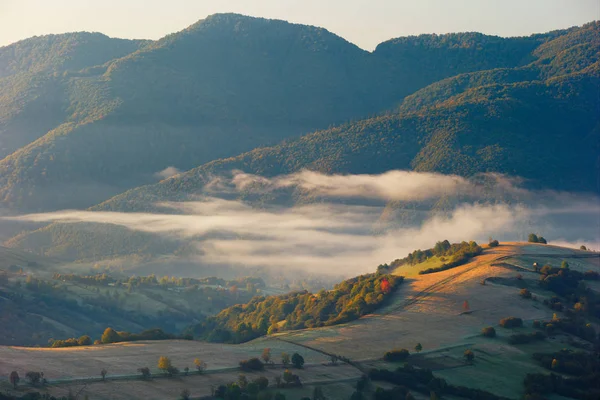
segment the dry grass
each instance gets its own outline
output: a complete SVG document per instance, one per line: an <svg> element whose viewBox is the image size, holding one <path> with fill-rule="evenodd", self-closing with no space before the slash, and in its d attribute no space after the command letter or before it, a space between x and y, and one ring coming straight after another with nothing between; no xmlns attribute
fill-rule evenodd
<svg viewBox="0 0 600 400"><path fill-rule="evenodd" d="M0 347L0 375L7 376L13 368L22 371L32 369L43 370L48 377L88 376L97 375L102 368L107 368L110 374L128 374L143 366L154 367L160 355L170 356L177 367L191 366L195 356L207 361L211 370L236 366L241 359L258 356L265 347L271 348L275 360L281 352L300 352L309 364L318 364L328 361L325 355L276 339L280 338L376 366L385 351L395 348L406 348L412 350L419 341L424 350L415 360L436 370L437 374L456 384L476 387L513 398L521 397L524 373L539 370L531 358L531 352L566 347L565 343L551 340L530 345L510 346L506 339L512 332L498 327L498 320L508 316L522 317L528 326L533 319L550 319L554 312L537 301L521 299L516 287L481 283L488 277L514 278L520 272L525 279L537 280L538 275L506 266L493 266L499 259L510 256L515 265L529 266L531 257L550 253L554 259L579 253L575 250L563 250L550 246L513 244L503 244L498 248L489 249L466 265L445 271L409 278L400 288L391 303L376 313L343 325L283 333L236 346L183 341L143 342L83 348L44 350ZM94 399L155 398L176 398L181 389L189 388L195 396L205 393L199 388L237 379L237 371L203 377L191 377L178 380L157 380L153 382L116 382L92 384L87 389ZM316 366L303 371L305 381L357 379L358 371L349 367L332 367ZM470 347L477 353L475 366L462 367L462 352ZM481 338L480 331L486 326L496 326L499 338L494 339ZM329 395L330 399L346 399L344 388L352 386L343 384ZM596 261L589 259L576 259L585 269ZM299 398L307 394L302 390L287 398ZM465 300L469 303L470 313L462 313ZM58 393L66 388L52 388Z"/></svg>

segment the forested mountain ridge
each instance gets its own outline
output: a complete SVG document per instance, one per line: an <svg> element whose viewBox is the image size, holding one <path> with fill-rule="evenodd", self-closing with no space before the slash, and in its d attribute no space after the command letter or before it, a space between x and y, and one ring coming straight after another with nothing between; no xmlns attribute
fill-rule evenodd
<svg viewBox="0 0 600 400"><path fill-rule="evenodd" d="M80 71L99 65L128 54L144 46L148 41L140 41L109 38L103 34L81 32L67 34L42 36L25 40L0 48L0 158L37 139L69 118L69 104L67 71Z"/></svg>
<svg viewBox="0 0 600 400"><path fill-rule="evenodd" d="M480 172L499 172L528 178L536 185L558 189L597 192L595 157L599 144L598 102L600 70L600 24L594 23L583 27L589 33L585 42L577 41L573 46L596 51L591 59L574 57L566 64L563 56L570 48L547 54L543 60L520 68L500 69L463 74L435 83L407 97L397 111L319 131L273 147L261 148L231 158L215 161L154 185L133 189L92 209L99 210L117 210L128 211L159 200L181 199L181 195L195 193L205 183L208 176L238 169L247 172L267 176L297 172L302 169L310 169L326 173L379 173L393 169L409 169L457 174L467 176ZM564 151L559 159L549 163L545 157L560 148L573 150ZM558 59L564 64L560 69L553 68Z"/></svg>
<svg viewBox="0 0 600 400"><path fill-rule="evenodd" d="M498 172L526 178L529 186L575 191L597 192L597 155L600 150L600 127L598 119L600 70L598 60L598 23L593 23L567 34L576 34L580 39L570 40L559 37L560 43L549 42L543 58L521 67L496 69L463 74L433 84L406 98L400 107L386 114L316 132L276 146L261 148L233 157L214 161L156 184L132 189L92 208L99 211L156 211L156 203L164 201L182 201L202 192L204 185L216 176L236 170L266 176L294 173L306 169L327 173L350 174L375 174L395 169L449 173L468 177L483 172ZM42 247L47 254L77 259L96 259L102 254L111 256L168 252L175 251L179 245L172 241L168 243L147 233L132 232L123 227L107 226L84 229L85 224L57 224L14 238L9 244L39 251ZM587 50L573 52L573 47ZM581 40L581 32L585 33L586 40ZM593 57L580 57L593 52ZM572 43L572 47L565 47L563 43Z"/></svg>
<svg viewBox="0 0 600 400"><path fill-rule="evenodd" d="M23 113L6 119L6 138L18 137L11 146L25 146L0 161L0 200L3 206L16 210L27 211L91 206L132 187L156 182L156 174L168 167L186 170L216 159L228 157L334 124L366 117L397 106L408 95L437 80L482 69L519 67L537 59L536 51L542 44L572 31L562 31L522 38L501 38L475 34L429 35L393 40L382 44L372 53L366 52L323 29L231 14L218 14L198 22L187 29L154 42L132 42L126 46L119 44L114 60L97 57L98 66L79 61L87 57L72 55L62 64L53 58L35 62L38 52L29 51L0 67L4 72L26 67L63 72L44 76L44 84L24 88L35 87L32 113L42 107L48 115L41 119L24 118L30 113ZM19 134L18 123L30 123L26 134ZM6 77L12 86L16 86L14 74ZM56 54L55 46L49 46L49 51Z"/></svg>

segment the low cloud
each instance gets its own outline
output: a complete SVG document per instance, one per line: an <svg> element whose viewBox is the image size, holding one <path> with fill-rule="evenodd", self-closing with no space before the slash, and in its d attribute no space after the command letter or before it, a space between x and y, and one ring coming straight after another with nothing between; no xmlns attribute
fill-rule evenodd
<svg viewBox="0 0 600 400"><path fill-rule="evenodd" d="M263 177L235 170L231 182L238 191L248 190L255 191L270 191L282 188L294 187L318 196L337 198L348 198L346 197L377 199L388 201L394 200L413 201L426 200L443 196L453 196L459 194L465 196L481 196L492 187L505 193L525 193L516 186L515 181L498 174L482 174L476 180L471 180L455 175L446 175L435 173L393 170L377 175L364 174L354 175L326 175L312 171L305 170L297 173L270 178Z"/></svg>
<svg viewBox="0 0 600 400"><path fill-rule="evenodd" d="M158 204L167 212L158 214L78 211L66 211L10 217L20 221L74 223L87 222L119 225L133 230L175 237L195 244L200 262L207 264L294 269L348 276L371 271L379 264L403 257L415 249L431 248L438 240L448 239L452 242L467 240L487 241L490 236L503 240L525 240L529 232L538 232L549 240L576 241L598 249L600 204L597 197L527 192L501 176L492 176L492 181L512 194L518 193L536 202L530 203L457 202L442 213L425 213L423 217L409 224L401 222L396 214L386 219L381 218L385 205L338 203L334 199L313 204L289 206L268 206L258 209L243 201L207 196L198 201ZM293 186L329 197L351 197L371 199L416 201L467 192L476 198L486 194L479 184L454 176L393 171L380 175L329 176L306 172L269 179L237 172L230 181L220 181L242 192L257 184L269 190Z"/></svg>
<svg viewBox="0 0 600 400"><path fill-rule="evenodd" d="M154 174L155 177L162 180L172 177L181 173L183 171L181 171L175 167L171 166L169 166L163 170L158 172Z"/></svg>

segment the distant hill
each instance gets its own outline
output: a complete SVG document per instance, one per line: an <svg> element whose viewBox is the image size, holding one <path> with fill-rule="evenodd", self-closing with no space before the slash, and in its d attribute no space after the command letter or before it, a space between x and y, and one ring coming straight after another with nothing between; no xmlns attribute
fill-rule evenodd
<svg viewBox="0 0 600 400"><path fill-rule="evenodd" d="M216 159L228 157L334 124L368 117L399 105L405 96L441 79L482 69L519 67L541 58L538 48L550 40L581 29L508 39L477 34L426 35L392 40L381 44L372 54L323 29L231 14L219 14L207 18L182 31L153 42L120 41L95 34L75 34L35 38L0 49L0 86L6 94L0 101L0 140L6 157L0 161L0 204L14 210L27 211L90 206L130 188L155 182L157 173L169 167L186 170Z"/></svg>
<svg viewBox="0 0 600 400"><path fill-rule="evenodd" d="M92 208L101 211L156 211L155 203L162 201L181 201L201 192L211 176L230 173L233 169L266 176L292 173L305 169L338 174L375 174L394 169L437 172L470 176L483 172L497 172L525 178L529 187L546 188L599 193L597 156L600 149L599 98L600 72L598 59L600 30L598 24L590 24L556 39L559 43L548 42L543 57L525 66L511 69L496 69L459 75L433 84L408 97L395 112L341 125L271 147L260 148L234 157L214 161L156 184L130 190ZM148 234L133 233L125 228L108 225L102 228L84 229L84 224L53 224L36 232L23 234L7 242L12 246L19 246L53 255L79 259L95 259L102 255L160 254L166 243L170 253L181 245L155 238ZM565 43L574 43L572 47L563 48Z"/></svg>

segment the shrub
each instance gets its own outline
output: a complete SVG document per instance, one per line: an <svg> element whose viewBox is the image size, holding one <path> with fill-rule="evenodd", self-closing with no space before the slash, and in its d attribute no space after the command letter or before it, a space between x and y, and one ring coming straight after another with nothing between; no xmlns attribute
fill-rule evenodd
<svg viewBox="0 0 600 400"><path fill-rule="evenodd" d="M523 326L523 322L521 318L513 317L508 317L501 320L500 321L500 325L505 328L510 328L521 327Z"/></svg>
<svg viewBox="0 0 600 400"><path fill-rule="evenodd" d="M532 298L532 294L531 293L528 289L524 288L520 290L520 296L526 299L530 299Z"/></svg>
<svg viewBox="0 0 600 400"><path fill-rule="evenodd" d="M259 371L264 369L264 365L258 358L254 357L247 360L241 360L239 364L241 369L245 371Z"/></svg>
<svg viewBox="0 0 600 400"><path fill-rule="evenodd" d="M138 369L138 372L142 375L142 379L146 380L150 378L151 377L151 373L149 368L147 367L143 367Z"/></svg>
<svg viewBox="0 0 600 400"><path fill-rule="evenodd" d="M466 361L470 363L472 363L475 357L475 356L472 350L470 349L466 349L463 355Z"/></svg>
<svg viewBox="0 0 600 400"><path fill-rule="evenodd" d="M497 240L493 240L489 242L489 247L498 247L499 245L499 241Z"/></svg>
<svg viewBox="0 0 600 400"><path fill-rule="evenodd" d="M492 338L496 336L496 333L495 328L491 327L486 327L482 329L482 334L483 336Z"/></svg>
<svg viewBox="0 0 600 400"><path fill-rule="evenodd" d="M39 384L42 378L42 373L33 371L28 371L25 376L30 382L33 386L37 386L37 384Z"/></svg>
<svg viewBox="0 0 600 400"><path fill-rule="evenodd" d="M291 359L293 366L299 369L302 368L305 362L303 357L298 353L294 353Z"/></svg>
<svg viewBox="0 0 600 400"><path fill-rule="evenodd" d="M408 350L406 349L401 349L397 350L393 350L385 353L384 356L384 360L390 362L395 362L402 361L408 358L410 354Z"/></svg>

